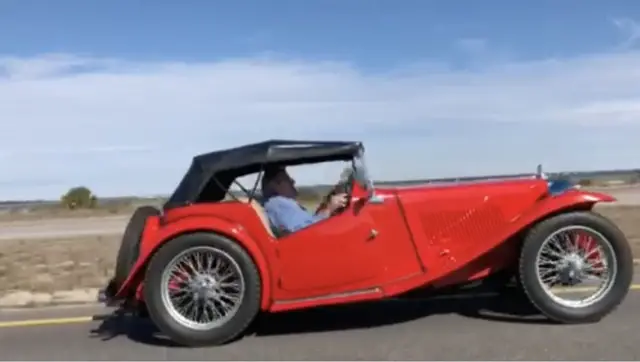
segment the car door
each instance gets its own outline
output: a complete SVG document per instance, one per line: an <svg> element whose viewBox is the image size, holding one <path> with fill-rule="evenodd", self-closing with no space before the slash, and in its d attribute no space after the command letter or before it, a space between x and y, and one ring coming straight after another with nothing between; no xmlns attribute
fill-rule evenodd
<svg viewBox="0 0 640 362"><path fill-rule="evenodd" d="M376 241L372 220L364 207L355 212L352 206L340 214L318 222L278 240L277 251L279 259L277 285L278 299L292 299L323 295L367 288L373 286L384 269L381 256L382 248Z"/></svg>

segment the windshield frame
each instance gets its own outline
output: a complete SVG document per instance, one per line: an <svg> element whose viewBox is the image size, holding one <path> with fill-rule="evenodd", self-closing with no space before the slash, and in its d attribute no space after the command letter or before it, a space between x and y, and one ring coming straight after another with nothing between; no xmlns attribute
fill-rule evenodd
<svg viewBox="0 0 640 362"><path fill-rule="evenodd" d="M374 189L374 184L369 174L366 162L364 149L362 147L360 150L352 160L353 176L354 182L357 182L365 191L369 193L373 193Z"/></svg>
<svg viewBox="0 0 640 362"><path fill-rule="evenodd" d="M346 180L351 179L351 182L358 183L369 196L374 196L374 183L370 176L366 162L364 149L362 146L350 161L351 166L345 169L350 171L350 175L341 175L341 180ZM232 180L226 192L230 199L226 198L217 202L224 202L224 200L245 203L249 203L262 197L261 192L258 198L258 190L261 180L264 175L265 164L256 174L256 178L250 189L246 187L239 181L239 177ZM238 191L245 196L238 197L234 193ZM232 191L233 184L241 189ZM214 181L221 187L220 182L214 177ZM312 164L319 164L324 162L313 162Z"/></svg>

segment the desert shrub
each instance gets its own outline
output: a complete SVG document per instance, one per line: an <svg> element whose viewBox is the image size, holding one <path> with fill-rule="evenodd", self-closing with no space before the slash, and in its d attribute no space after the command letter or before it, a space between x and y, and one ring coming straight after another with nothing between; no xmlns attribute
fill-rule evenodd
<svg viewBox="0 0 640 362"><path fill-rule="evenodd" d="M96 208L98 199L96 195L94 195L90 189L83 186L74 187L67 191L61 198L61 204L64 208L72 210L77 209L81 209Z"/></svg>

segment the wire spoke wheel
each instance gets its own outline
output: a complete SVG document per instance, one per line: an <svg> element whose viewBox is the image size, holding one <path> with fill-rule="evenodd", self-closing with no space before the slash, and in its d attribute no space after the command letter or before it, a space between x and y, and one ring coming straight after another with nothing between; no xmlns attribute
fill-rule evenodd
<svg viewBox="0 0 640 362"><path fill-rule="evenodd" d="M162 303L172 318L177 322L187 328L195 330L210 330L221 326L233 318L240 308L245 292L244 276L238 263L227 253L219 249L208 246L200 246L187 249L175 256L163 271L161 281L161 289Z"/></svg>
<svg viewBox="0 0 640 362"><path fill-rule="evenodd" d="M536 259L536 269L538 281L542 286L545 293L558 304L571 308L584 308L597 303L604 298L613 286L618 268L616 256L611 242L599 232L589 227L576 225L571 225L557 230L546 238L539 249Z"/></svg>

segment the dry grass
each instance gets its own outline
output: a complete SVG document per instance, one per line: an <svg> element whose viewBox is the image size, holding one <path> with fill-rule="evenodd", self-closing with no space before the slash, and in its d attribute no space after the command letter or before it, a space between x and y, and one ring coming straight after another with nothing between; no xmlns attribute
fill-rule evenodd
<svg viewBox="0 0 640 362"><path fill-rule="evenodd" d="M125 206L121 207L101 208L96 209L78 210L70 210L59 208L45 208L26 211L0 212L0 222L7 221L27 221L32 220L34 221L46 219L76 218L110 216L123 215L130 215L134 212L136 207L130 206Z"/></svg>
<svg viewBox="0 0 640 362"><path fill-rule="evenodd" d="M112 275L117 251L120 244L120 235L110 236L80 237L76 238L41 240L9 240L0 242L0 295L16 290L48 293L57 290L66 290L78 288L87 288L102 287ZM640 206L620 206L616 207L599 207L597 211L610 218L620 226L627 236L632 244L635 256L640 257Z"/></svg>
<svg viewBox="0 0 640 362"><path fill-rule="evenodd" d="M103 287L112 274L116 256L120 241L120 236L96 236L47 240L9 240L0 242L0 295L13 291L26 291L50 293L57 290L69 290L79 288Z"/></svg>
<svg viewBox="0 0 640 362"><path fill-rule="evenodd" d="M148 205L159 206L163 204L163 200L157 199L142 199L129 202L114 202L102 204L93 209L80 209L72 210L64 208L59 205L37 205L23 208L5 209L0 209L0 222L5 221L13 221L50 219L96 217L125 215L126 216L130 215L140 206Z"/></svg>

